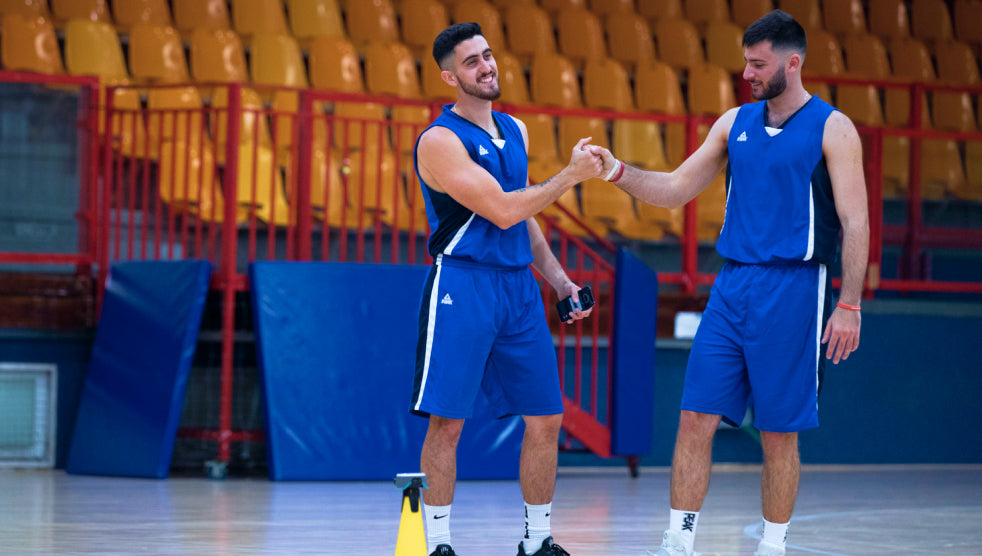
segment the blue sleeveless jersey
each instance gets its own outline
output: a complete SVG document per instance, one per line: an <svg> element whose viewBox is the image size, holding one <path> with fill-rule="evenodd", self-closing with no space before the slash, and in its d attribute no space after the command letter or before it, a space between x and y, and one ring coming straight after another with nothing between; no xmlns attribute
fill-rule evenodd
<svg viewBox="0 0 982 556"><path fill-rule="evenodd" d="M749 264L760 264L799 261L830 264L836 257L840 224L834 204L830 179L822 149L825 122L835 108L813 95L810 100L786 122L780 132L772 136L765 130L765 101L740 106L728 137L727 198L724 225L717 243L717 251L726 259Z"/></svg>
<svg viewBox="0 0 982 556"><path fill-rule="evenodd" d="M497 267L525 267L533 261L527 225L524 221L504 230L459 203L448 194L436 191L429 187L419 175L417 155L418 138L414 153L414 164L425 201L427 216L431 231L428 241L428 251L432 257L444 256ZM521 130L510 115L492 111L492 116L505 143L499 148L485 130L451 111L449 104L444 106L442 114L428 127L443 126L454 132L466 148L472 160L491 174L506 192L524 188L527 182L528 159Z"/></svg>

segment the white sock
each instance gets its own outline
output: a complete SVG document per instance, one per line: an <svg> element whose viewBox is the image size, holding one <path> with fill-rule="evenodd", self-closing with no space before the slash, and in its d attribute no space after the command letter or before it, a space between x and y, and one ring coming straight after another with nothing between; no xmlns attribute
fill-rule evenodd
<svg viewBox="0 0 982 556"><path fill-rule="evenodd" d="M538 505L525 504L525 536L523 541L524 549L527 554L532 554L540 549L544 540L550 536L551 528L550 524L551 506L551 502L546 504Z"/></svg>
<svg viewBox="0 0 982 556"><path fill-rule="evenodd" d="M423 504L424 513L426 541L427 543L427 553L433 553L438 545L443 544L451 545L449 524L451 509L451 505L439 506L432 506Z"/></svg>
<svg viewBox="0 0 982 556"><path fill-rule="evenodd" d="M670 529L680 532L687 553L691 553L693 550L696 531L699 516L699 512L695 512L673 509L670 510Z"/></svg>
<svg viewBox="0 0 982 556"><path fill-rule="evenodd" d="M789 523L772 523L763 518L762 523L762 540L768 543L776 546L785 547L786 543L789 526Z"/></svg>

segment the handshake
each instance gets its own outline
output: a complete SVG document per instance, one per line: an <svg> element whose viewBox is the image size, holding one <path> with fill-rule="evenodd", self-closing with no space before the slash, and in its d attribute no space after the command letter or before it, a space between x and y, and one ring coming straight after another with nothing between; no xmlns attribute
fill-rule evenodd
<svg viewBox="0 0 982 556"><path fill-rule="evenodd" d="M601 178L607 181L616 182L623 172L624 164L617 160L609 150L603 147L589 144L592 137L580 139L573 148L569 164L563 171L571 179L575 182L580 182L593 178Z"/></svg>

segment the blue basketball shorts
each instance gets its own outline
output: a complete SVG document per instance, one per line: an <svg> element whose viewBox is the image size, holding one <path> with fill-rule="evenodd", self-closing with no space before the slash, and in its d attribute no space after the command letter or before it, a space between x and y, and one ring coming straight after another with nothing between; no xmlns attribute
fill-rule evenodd
<svg viewBox="0 0 982 556"><path fill-rule="evenodd" d="M428 276L421 297L414 385L410 411L419 416L435 415L448 418L463 419L471 417L476 396L482 390L496 415L550 415L563 413L555 347L546 321L541 293L530 268L498 268L439 256Z"/></svg>
<svg viewBox="0 0 982 556"><path fill-rule="evenodd" d="M727 422L736 425L741 423L749 405L754 408L754 425L758 430L778 432L795 432L818 426L818 397L825 360L821 355L821 336L831 310L831 288L825 266L807 263L750 265L728 262L716 278L709 301L694 339L687 368L681 409L719 415Z"/></svg>

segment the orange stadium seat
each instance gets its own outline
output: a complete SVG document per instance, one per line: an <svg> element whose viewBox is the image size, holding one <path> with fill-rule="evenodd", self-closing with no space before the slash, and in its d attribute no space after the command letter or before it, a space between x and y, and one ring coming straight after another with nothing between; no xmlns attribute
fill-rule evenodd
<svg viewBox="0 0 982 556"><path fill-rule="evenodd" d="M690 113L719 116L729 109L737 105L731 77L723 68L709 64L704 64L690 69L689 74L688 101ZM721 174L699 197L697 204L697 226L699 239L705 241L716 240L723 223L725 208L725 177ZM700 125L699 130L699 143L703 141L709 130L709 125Z"/></svg>
<svg viewBox="0 0 982 556"><path fill-rule="evenodd" d="M433 42L437 35L449 25L449 16L446 7L436 0L404 0L401 4L401 34L404 42L412 51L415 57L422 59L431 57Z"/></svg>
<svg viewBox="0 0 982 556"><path fill-rule="evenodd" d="M552 52L544 52L536 55L533 62L531 73L531 91L532 99L535 104L568 108L577 108L582 106L578 76L575 67L569 59L559 54Z"/></svg>
<svg viewBox="0 0 982 556"><path fill-rule="evenodd" d="M929 83L935 81L936 75L931 57L925 45L919 40L908 37L891 39L888 46L892 63L893 76L909 80ZM887 125L907 126L909 124L910 102L909 94L904 91L889 91L887 97ZM926 98L922 112L923 118L921 127L931 127Z"/></svg>
<svg viewBox="0 0 982 556"><path fill-rule="evenodd" d="M22 14L31 16L38 15L42 16L51 21L52 15L49 9L47 0L0 0L0 16L12 13Z"/></svg>
<svg viewBox="0 0 982 556"><path fill-rule="evenodd" d="M867 32L866 18L861 0L823 0L823 11L824 27L826 31L840 37L850 34Z"/></svg>
<svg viewBox="0 0 982 556"><path fill-rule="evenodd" d="M670 66L661 62L653 61L639 66L635 74L635 97L636 105L640 111L677 115L685 115L686 109L677 74ZM667 123L664 127L666 153L670 166L675 167L682 163L686 155L684 123Z"/></svg>
<svg viewBox="0 0 982 556"><path fill-rule="evenodd" d="M765 15L774 9L774 5L772 0L731 0L732 21L743 30L756 20Z"/></svg>
<svg viewBox="0 0 982 556"><path fill-rule="evenodd" d="M608 58L597 58L587 61L583 74L583 96L585 107L621 111L633 111L634 105L632 92L626 70L615 60Z"/></svg>
<svg viewBox="0 0 982 556"><path fill-rule="evenodd" d="M130 72L136 80L146 83L184 83L191 80L182 41L176 29L167 25L159 25L144 23L138 23L133 26L129 35L129 60Z"/></svg>
<svg viewBox="0 0 982 556"><path fill-rule="evenodd" d="M643 17L633 12L616 12L608 15L605 21L605 28L611 57L620 62L631 72L639 63L656 59L654 43L649 25Z"/></svg>
<svg viewBox="0 0 982 556"><path fill-rule="evenodd" d="M345 7L345 16L348 34L353 44L363 53L370 43L374 41L389 42L399 42L399 32L395 9L389 0L361 0L354 2L348 2Z"/></svg>
<svg viewBox="0 0 982 556"><path fill-rule="evenodd" d="M982 0L955 0L953 4L954 28L956 38L960 41L968 43L974 47L976 55L979 56L982 48L982 26L977 22L982 21Z"/></svg>
<svg viewBox="0 0 982 556"><path fill-rule="evenodd" d="M976 59L970 47L965 43L951 41L939 42L936 48L936 55L939 77L942 81L962 85L978 86L982 81ZM972 119L972 102L969 94L947 93L935 93L933 109L935 124L939 129L952 129L962 131L977 131L982 124L977 120ZM956 188L951 191L958 198L982 202L982 141L965 141L965 166L966 180L964 188ZM982 110L977 110L977 117Z"/></svg>
<svg viewBox="0 0 982 556"><path fill-rule="evenodd" d="M706 36L706 31L709 23L713 21L730 21L730 12L727 0L684 0L684 6L685 18L694 24L702 36Z"/></svg>
<svg viewBox="0 0 982 556"><path fill-rule="evenodd" d="M169 26L173 24L170 9L167 0L114 0L112 4L113 14L117 29L125 33L137 23L156 25Z"/></svg>
<svg viewBox="0 0 982 556"><path fill-rule="evenodd" d="M172 0L175 27L186 37L190 37L196 28L215 29L227 30L231 28L231 20L225 0Z"/></svg>
<svg viewBox="0 0 982 556"><path fill-rule="evenodd" d="M634 6L634 0L589 0L589 10L601 17L616 13L633 13L635 9Z"/></svg>
<svg viewBox="0 0 982 556"><path fill-rule="evenodd" d="M527 127L529 139L529 177L535 183L542 182L554 175L563 167L557 145L555 118L545 114L523 114L519 117Z"/></svg>
<svg viewBox="0 0 982 556"><path fill-rule="evenodd" d="M936 43L943 41L950 41L954 39L954 35L951 18L947 5L944 0L911 0L911 30L914 37L920 39L933 50ZM976 25L982 26L982 19L976 20Z"/></svg>
<svg viewBox="0 0 982 556"><path fill-rule="evenodd" d="M869 32L885 40L910 36L910 27L907 8L904 0L869 0L868 6L869 16Z"/></svg>
<svg viewBox="0 0 982 556"><path fill-rule="evenodd" d="M345 37L346 33L340 9L337 0L289 0L287 5L290 28L294 37L304 46L308 47L315 38L320 36Z"/></svg>
<svg viewBox="0 0 982 556"><path fill-rule="evenodd" d="M517 57L503 50L495 51L494 56L498 70L498 77L502 95L500 101L506 103L521 105L530 104L529 89L523 66ZM427 60L426 66L430 66L439 69L435 64ZM453 95L453 88L448 94ZM445 83L444 87L449 88Z"/></svg>
<svg viewBox="0 0 982 556"><path fill-rule="evenodd" d="M541 0L539 3L540 7L546 11L553 23L558 23L558 17L564 10L571 9L588 9L588 5L587 0Z"/></svg>
<svg viewBox="0 0 982 556"><path fill-rule="evenodd" d="M803 71L805 76L819 76L828 77L841 75L846 70L840 46L834 35L826 31L814 30L809 33L807 49ZM834 104L830 88L826 83L808 82L805 85L806 89L815 94L827 102Z"/></svg>
<svg viewBox="0 0 982 556"><path fill-rule="evenodd" d="M547 13L533 4L515 4L507 9L505 13L505 20L507 32L508 50L525 63L538 54L556 52L556 45L552 24Z"/></svg>
<svg viewBox="0 0 982 556"><path fill-rule="evenodd" d="M109 23L113 22L110 10L106 0L51 0L51 9L53 17L53 22L58 29L64 28L69 20L80 19Z"/></svg>
<svg viewBox="0 0 982 556"><path fill-rule="evenodd" d="M442 101L448 101L454 98L455 94L455 88L447 84L442 78L442 69L431 59L424 59L421 65L421 82L422 96L429 99L439 99ZM501 66L500 60L498 60L498 73L499 83L503 81L503 72ZM502 85L502 93L505 91L504 85ZM506 103L502 98L498 100Z"/></svg>
<svg viewBox="0 0 982 556"><path fill-rule="evenodd" d="M724 68L729 73L740 74L744 71L746 63L744 59L742 41L743 33L740 27L728 21L715 20L708 23L706 37L706 49L707 61Z"/></svg>
<svg viewBox="0 0 982 556"><path fill-rule="evenodd" d="M642 16L646 18L651 28L654 29L658 20L665 18L672 19L677 19L685 17L683 9L682 0L637 0L637 12Z"/></svg>
<svg viewBox="0 0 982 556"><path fill-rule="evenodd" d="M664 234L661 228L652 223L645 225L637 214L632 196L600 179L591 179L581 184L580 189L583 215L587 223L602 237L615 233L627 238L653 240L661 239Z"/></svg>
<svg viewBox="0 0 982 556"><path fill-rule="evenodd" d="M53 24L44 15L28 12L8 12L3 15L0 37L0 60L4 69L11 71L28 71L49 74L63 74L65 71Z"/></svg>
<svg viewBox="0 0 982 556"><path fill-rule="evenodd" d="M408 48L400 43L390 43L374 42L369 46L365 61L366 83L369 92L380 94L389 94L408 99L422 99L422 94L414 58ZM393 135L392 139L398 151L404 154L411 154L417 133L430 121L430 111L426 106L406 105L392 107L391 114L392 121L398 128Z"/></svg>
<svg viewBox="0 0 982 556"><path fill-rule="evenodd" d="M778 0L778 8L790 15L808 31L819 29L823 27L821 11L819 7L818 0Z"/></svg>
<svg viewBox="0 0 982 556"><path fill-rule="evenodd" d="M569 8L559 13L558 20L558 35L559 51L580 67L589 59L606 57L606 47L603 28L598 17L584 8Z"/></svg>
<svg viewBox="0 0 982 556"><path fill-rule="evenodd" d="M257 33L271 33L284 34L289 32L286 21L281 0L231 0L233 27L245 44L250 44L253 35Z"/></svg>
<svg viewBox="0 0 982 556"><path fill-rule="evenodd" d="M106 105L106 86L128 85L132 82L126 68L118 34L108 22L75 19L69 21L65 28L65 66L70 75L94 75L100 78L100 96L99 134L105 133L103 109ZM114 108L121 110L113 120L111 130L114 147L127 156L144 156L148 153L144 126L138 112L141 108L139 96L135 89L121 89L115 91L113 98Z"/></svg>
<svg viewBox="0 0 982 556"><path fill-rule="evenodd" d="M677 70L684 69L703 63L705 59L701 40L697 31L693 24L684 19L676 19L660 18L654 28L657 44L660 59Z"/></svg>
<svg viewBox="0 0 982 556"><path fill-rule="evenodd" d="M481 27L483 33L493 51L506 50L506 43L501 14L494 6L484 0L468 0L456 3L452 10L452 18L454 22L477 22Z"/></svg>
<svg viewBox="0 0 982 556"><path fill-rule="evenodd" d="M558 143L561 154L571 153L572 149L581 138L591 137L591 144L608 147L611 143L607 137L606 124L604 119L573 116L563 116L558 119ZM607 229L606 225L588 217L588 208L581 197L584 190L589 187L611 187L611 185L598 178L593 178L580 183L581 203L580 208L588 226L601 236L606 235Z"/></svg>
<svg viewBox="0 0 982 556"><path fill-rule="evenodd" d="M358 54L353 44L345 38L334 36L319 36L314 39L309 50L309 71L311 84L314 88L351 93L364 93L364 84Z"/></svg>

